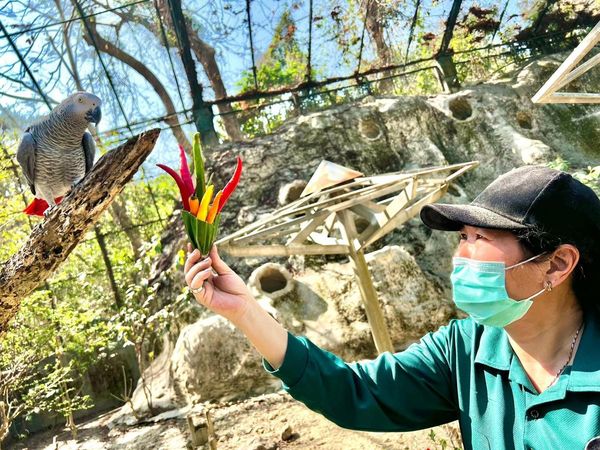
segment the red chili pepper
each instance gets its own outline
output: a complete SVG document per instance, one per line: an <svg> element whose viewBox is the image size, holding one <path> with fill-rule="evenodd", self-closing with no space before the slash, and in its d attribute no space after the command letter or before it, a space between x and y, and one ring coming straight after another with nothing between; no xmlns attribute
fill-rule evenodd
<svg viewBox="0 0 600 450"><path fill-rule="evenodd" d="M161 164L156 165L161 168L170 174L177 184L179 189L183 204L184 210L189 211L189 197L192 195L193 191L188 192L185 184L180 175L176 171L169 167L165 165Z"/></svg>
<svg viewBox="0 0 600 450"><path fill-rule="evenodd" d="M222 195L219 203L218 212L221 211L228 200L230 196L236 188L239 182L241 176L242 168L242 161L239 156L237 159L237 165L234 173L231 179L226 185L223 190L223 194Z"/></svg>
<svg viewBox="0 0 600 450"><path fill-rule="evenodd" d="M186 186L187 192L193 193L194 189L194 185L192 177L189 168L185 151L184 147L179 143L180 157L180 172L182 180Z"/></svg>
<svg viewBox="0 0 600 450"><path fill-rule="evenodd" d="M184 210L190 211L190 207L189 198L194 194L194 186L187 162L185 151L183 146L179 145L180 153L180 173L178 173L173 169L163 164L158 164L156 165L164 170L173 177L178 186L182 200Z"/></svg>

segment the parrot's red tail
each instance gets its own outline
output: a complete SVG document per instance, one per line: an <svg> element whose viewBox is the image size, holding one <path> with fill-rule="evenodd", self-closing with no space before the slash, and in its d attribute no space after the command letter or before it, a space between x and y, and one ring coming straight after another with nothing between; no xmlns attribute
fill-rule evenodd
<svg viewBox="0 0 600 450"><path fill-rule="evenodd" d="M23 210L26 214L31 215L42 216L43 218L44 213L48 207L48 203L45 200L37 198L33 198L35 199ZM61 202L63 197L58 197L54 200L57 204Z"/></svg>

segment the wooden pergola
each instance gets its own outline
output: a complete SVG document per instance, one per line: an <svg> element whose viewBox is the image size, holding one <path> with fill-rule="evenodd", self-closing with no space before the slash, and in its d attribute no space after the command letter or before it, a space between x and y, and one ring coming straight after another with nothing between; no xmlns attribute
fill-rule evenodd
<svg viewBox="0 0 600 450"><path fill-rule="evenodd" d="M477 161L466 163L364 177L360 176L310 193L277 210L270 215L217 241L218 248L234 256L273 256L347 254L352 262L376 348L380 352L394 350L364 255L365 248L418 214L423 206L436 201L443 196L451 182L469 170L477 166Z"/></svg>
<svg viewBox="0 0 600 450"><path fill-rule="evenodd" d="M579 62L585 57L600 40L600 21L572 52L548 80L532 98L533 103L600 103L600 93L557 92L564 87L600 63L600 54L595 55L582 64L578 66Z"/></svg>

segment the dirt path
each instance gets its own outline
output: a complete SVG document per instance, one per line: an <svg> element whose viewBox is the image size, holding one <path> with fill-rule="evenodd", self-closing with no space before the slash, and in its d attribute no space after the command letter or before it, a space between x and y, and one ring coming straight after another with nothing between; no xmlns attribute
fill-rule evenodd
<svg viewBox="0 0 600 450"><path fill-rule="evenodd" d="M417 432L403 433L382 433L360 432L343 429L310 410L284 393L276 393L253 398L242 402L211 406L219 450L325 449L330 450L355 450L446 449L461 448L457 425L453 424ZM107 429L109 414L81 425L80 435L77 441L71 440L68 431L48 432L34 436L30 440L7 447L16 450L143 450L177 450L191 448L190 435L185 418L172 419L132 427ZM56 434L58 443L53 444L53 438Z"/></svg>

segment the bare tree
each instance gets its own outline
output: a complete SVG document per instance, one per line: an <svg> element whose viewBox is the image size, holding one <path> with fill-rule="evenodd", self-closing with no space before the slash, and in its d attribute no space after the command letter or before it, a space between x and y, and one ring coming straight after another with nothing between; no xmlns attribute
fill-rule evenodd
<svg viewBox="0 0 600 450"><path fill-rule="evenodd" d="M96 45L99 51L110 55L116 58L136 71L149 82L153 89L159 97L165 107L167 115L164 120L170 126L178 141L189 151L191 151L191 145L182 129L177 116L175 107L173 102L165 87L151 70L139 60L102 37L97 30L96 21L89 17L88 22L90 26L88 31L84 26L83 36L84 40L91 46Z"/></svg>
<svg viewBox="0 0 600 450"><path fill-rule="evenodd" d="M10 426L15 419L28 411L33 409L33 404L19 399L15 397L29 382L33 376L31 368L34 355L33 350L29 352L15 352L13 361L11 365L5 367L0 370L0 445L9 433Z"/></svg>
<svg viewBox="0 0 600 450"><path fill-rule="evenodd" d="M197 30L201 28L192 16L186 15L186 26L192 49L197 60L201 63L217 99L228 97L227 93L216 58L216 50L200 37ZM160 41L162 40L162 31L158 23L147 19L132 8L112 12L126 22L136 23L147 29ZM240 124L230 104L217 104L228 137L233 141L243 140ZM166 0L156 0L155 5L160 15L160 19L167 29L166 37L169 45L173 47L177 45L170 9ZM95 0L94 3L107 9L108 5Z"/></svg>
<svg viewBox="0 0 600 450"><path fill-rule="evenodd" d="M379 65L383 67L388 66L392 63L392 50L385 38L384 34L387 11L381 0L363 0L363 9L366 13L366 28L372 41L374 42L378 59ZM382 92L387 93L393 93L394 89L393 80L388 78L379 82L379 86Z"/></svg>

